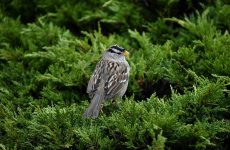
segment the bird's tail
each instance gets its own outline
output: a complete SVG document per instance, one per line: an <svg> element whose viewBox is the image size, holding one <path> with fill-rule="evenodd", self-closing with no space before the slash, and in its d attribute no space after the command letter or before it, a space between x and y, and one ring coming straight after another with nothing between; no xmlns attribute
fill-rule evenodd
<svg viewBox="0 0 230 150"><path fill-rule="evenodd" d="M89 106L86 110L83 115L84 118L93 118L93 119L97 118L101 109L101 105L104 99L104 97L102 93L103 92L96 92L92 100L91 101L90 105Z"/></svg>

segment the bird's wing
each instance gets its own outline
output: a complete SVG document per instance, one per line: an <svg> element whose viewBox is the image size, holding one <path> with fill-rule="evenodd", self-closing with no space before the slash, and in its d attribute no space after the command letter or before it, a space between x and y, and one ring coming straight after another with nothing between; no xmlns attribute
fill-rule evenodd
<svg viewBox="0 0 230 150"><path fill-rule="evenodd" d="M128 67L126 63L124 63L111 61L106 64L110 66L106 67L109 69L105 71L107 72L107 78L105 82L105 95L108 99L113 98L118 95L121 90L124 90L124 86L126 86L125 89L126 90L127 85L129 77L129 65ZM121 94L120 96L122 96Z"/></svg>
<svg viewBox="0 0 230 150"><path fill-rule="evenodd" d="M89 81L87 89L87 93L89 94L90 98L92 98L94 94L95 90L96 91L99 86L100 82L101 81L104 70L103 67L104 69L103 65L104 67L105 62L101 60L101 61L98 62L95 68L94 72Z"/></svg>
<svg viewBox="0 0 230 150"><path fill-rule="evenodd" d="M94 95L94 94L97 90L99 87L99 85L102 86L100 83L101 81L102 79L104 84L104 92L105 97L109 99L115 97L123 88L125 84L127 87L127 83L129 78L129 68L128 64L124 63L106 60L102 60L100 61L99 61L90 80L88 84L87 91L87 92L92 99Z"/></svg>

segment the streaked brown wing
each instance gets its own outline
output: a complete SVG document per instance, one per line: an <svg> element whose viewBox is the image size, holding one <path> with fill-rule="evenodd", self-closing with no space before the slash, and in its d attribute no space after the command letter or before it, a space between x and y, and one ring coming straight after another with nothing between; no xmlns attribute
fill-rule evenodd
<svg viewBox="0 0 230 150"><path fill-rule="evenodd" d="M103 70L104 72L103 67L105 63L102 60L98 62L96 66L93 74L90 79L88 83L87 92L88 93L90 98L93 98L94 93L97 89L99 85L102 78Z"/></svg>
<svg viewBox="0 0 230 150"><path fill-rule="evenodd" d="M105 94L107 99L113 98L117 96L123 88L127 83L129 78L129 71L127 66L128 65L123 63L117 62L109 62L109 70L107 70L108 74L108 77L105 83Z"/></svg>

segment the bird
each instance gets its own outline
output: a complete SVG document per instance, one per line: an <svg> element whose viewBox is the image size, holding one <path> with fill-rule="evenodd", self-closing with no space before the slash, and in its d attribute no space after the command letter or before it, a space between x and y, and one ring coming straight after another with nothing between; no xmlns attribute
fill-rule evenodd
<svg viewBox="0 0 230 150"><path fill-rule="evenodd" d="M126 58L129 54L129 52L124 48L116 44L117 45L113 45L106 49L106 50L103 54L100 60L97 64L91 77L88 83L87 90L87 92L91 100L91 101L88 107L85 111L83 115L83 118L90 118L94 119L98 117L100 112L102 109L102 107L104 100L110 100L114 101L118 98L122 98L122 97L125 93L127 89L129 78L130 70L130 66L128 62L127 63Z"/></svg>

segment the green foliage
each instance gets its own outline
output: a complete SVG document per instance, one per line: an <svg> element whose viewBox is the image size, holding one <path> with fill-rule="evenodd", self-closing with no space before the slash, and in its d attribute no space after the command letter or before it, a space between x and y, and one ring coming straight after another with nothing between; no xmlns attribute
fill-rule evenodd
<svg viewBox="0 0 230 150"><path fill-rule="evenodd" d="M43 0L33 1L28 4L23 0L3 1L0 5L0 149L7 149L229 149L230 129L229 115L230 110L229 91L230 82L229 71L230 65L229 4L224 1L203 1L199 4L190 0L184 2L176 0L167 1L163 0L158 1L102 0L89 2L81 1L47 1ZM88 104L89 99L86 93L87 83L95 66L105 49L113 44L119 44L126 48L131 54L127 59L131 67L131 71L128 89L124 98L115 104L106 101L103 111L97 119L85 119L81 117Z"/></svg>

